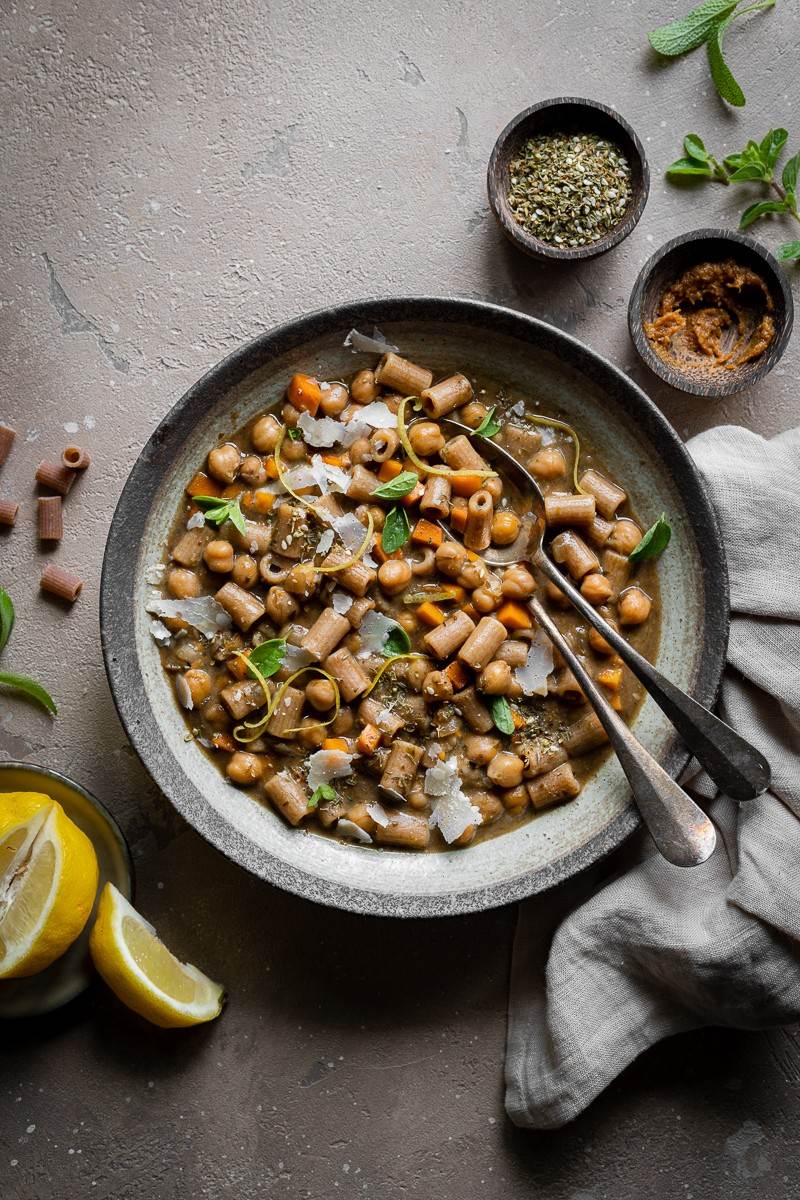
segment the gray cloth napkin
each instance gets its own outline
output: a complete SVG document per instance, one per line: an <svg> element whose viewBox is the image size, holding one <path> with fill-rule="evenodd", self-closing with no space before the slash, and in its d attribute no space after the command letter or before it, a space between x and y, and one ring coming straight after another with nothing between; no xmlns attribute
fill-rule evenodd
<svg viewBox="0 0 800 1200"><path fill-rule="evenodd" d="M506 1063L506 1110L516 1125L542 1129L561 1126L576 1116L644 1049L670 1034L710 1024L754 1029L800 1019L800 520L800 428L768 441L740 427L719 427L695 437L688 446L705 479L721 525L731 573L732 627L719 714L766 754L772 769L772 791L745 806L718 795L707 776L698 774L689 787L710 799L709 811L721 836L709 862L687 871L665 863L644 837L636 844L631 868L598 890L598 873L521 906L513 957Z"/></svg>

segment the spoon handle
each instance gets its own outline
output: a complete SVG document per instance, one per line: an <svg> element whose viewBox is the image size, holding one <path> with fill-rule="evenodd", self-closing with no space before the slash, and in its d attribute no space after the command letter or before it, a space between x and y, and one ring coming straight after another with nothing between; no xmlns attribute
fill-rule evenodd
<svg viewBox="0 0 800 1200"><path fill-rule="evenodd" d="M627 642L594 608L579 591L559 570L542 550L531 560L555 585L559 587L588 622L605 638L640 681L677 730L683 741L723 793L738 801L749 801L762 794L770 784L770 767L763 755L735 732L732 728L685 693L662 674Z"/></svg>
<svg viewBox="0 0 800 1200"><path fill-rule="evenodd" d="M528 601L529 608L542 628L561 653L593 707L607 735L625 774L642 817L658 849L665 859L676 866L689 867L705 862L715 848L716 836L713 824L703 811L663 769L635 737L632 732L611 707L545 609L535 597Z"/></svg>

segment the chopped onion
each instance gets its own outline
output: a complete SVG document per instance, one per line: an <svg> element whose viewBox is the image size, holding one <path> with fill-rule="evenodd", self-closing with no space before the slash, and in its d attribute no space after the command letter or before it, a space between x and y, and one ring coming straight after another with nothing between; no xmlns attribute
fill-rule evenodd
<svg viewBox="0 0 800 1200"><path fill-rule="evenodd" d="M344 340L343 345L351 349L352 353L370 353L382 355L388 352L398 352L398 347L389 342L377 328L373 327L372 336L363 334L354 328L349 331Z"/></svg>

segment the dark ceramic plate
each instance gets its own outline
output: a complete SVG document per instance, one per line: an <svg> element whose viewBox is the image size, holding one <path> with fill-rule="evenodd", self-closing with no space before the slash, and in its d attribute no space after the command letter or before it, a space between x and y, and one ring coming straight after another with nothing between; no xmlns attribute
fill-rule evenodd
<svg viewBox="0 0 800 1200"><path fill-rule="evenodd" d="M373 357L353 354L341 344L352 326L371 333L375 325L407 354L442 374L457 368L520 387L540 400L543 412L564 411L602 452L611 472L632 484L639 516L648 524L664 509L672 516L673 541L660 569L664 615L658 666L706 705L714 700L723 668L728 626L728 576L717 524L696 470L679 437L651 401L622 372L571 337L542 322L502 308L466 300L419 298L362 301L313 313L260 336L213 368L177 403L152 436L130 474L112 522L105 555L101 595L101 621L106 668L118 710L132 742L157 784L187 820L222 852L258 876L309 899L363 913L406 917L456 914L503 904L548 889L616 848L640 823L617 760L608 759L572 804L545 813L510 832L459 851L421 854L356 846L293 829L251 795L228 784L201 748L185 739L185 727L149 629L147 568L162 560L165 541L185 484L220 436L281 399L289 376L297 370L332 378L372 364ZM667 770L677 774L689 757L660 711L648 699L635 721L636 732Z"/></svg>

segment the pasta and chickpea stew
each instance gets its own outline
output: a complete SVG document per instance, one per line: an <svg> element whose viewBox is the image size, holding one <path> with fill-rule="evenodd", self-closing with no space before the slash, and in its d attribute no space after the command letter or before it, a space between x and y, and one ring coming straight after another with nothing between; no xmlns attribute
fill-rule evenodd
<svg viewBox="0 0 800 1200"><path fill-rule="evenodd" d="M658 580L636 521L626 492L572 427L498 385L457 372L435 382L432 372L388 349L373 368L359 370L347 381L293 375L281 411L268 411L210 450L206 462L188 482L163 563L147 579L158 586L147 606L165 668L194 738L217 760L228 781L273 807L290 824L357 843L419 850L457 848L517 826L539 810L572 800L609 751L606 736L572 675L532 618L524 602L537 588L565 636L625 720L633 719L643 691L604 639L581 619L553 584L540 584L523 564L490 570L480 551L513 543L531 502L481 456L481 439L496 439L535 475L545 495L548 551L589 600L649 658L656 654L659 629ZM445 415L475 430L471 437L443 429ZM459 542L444 537L442 522L456 532Z"/></svg>

